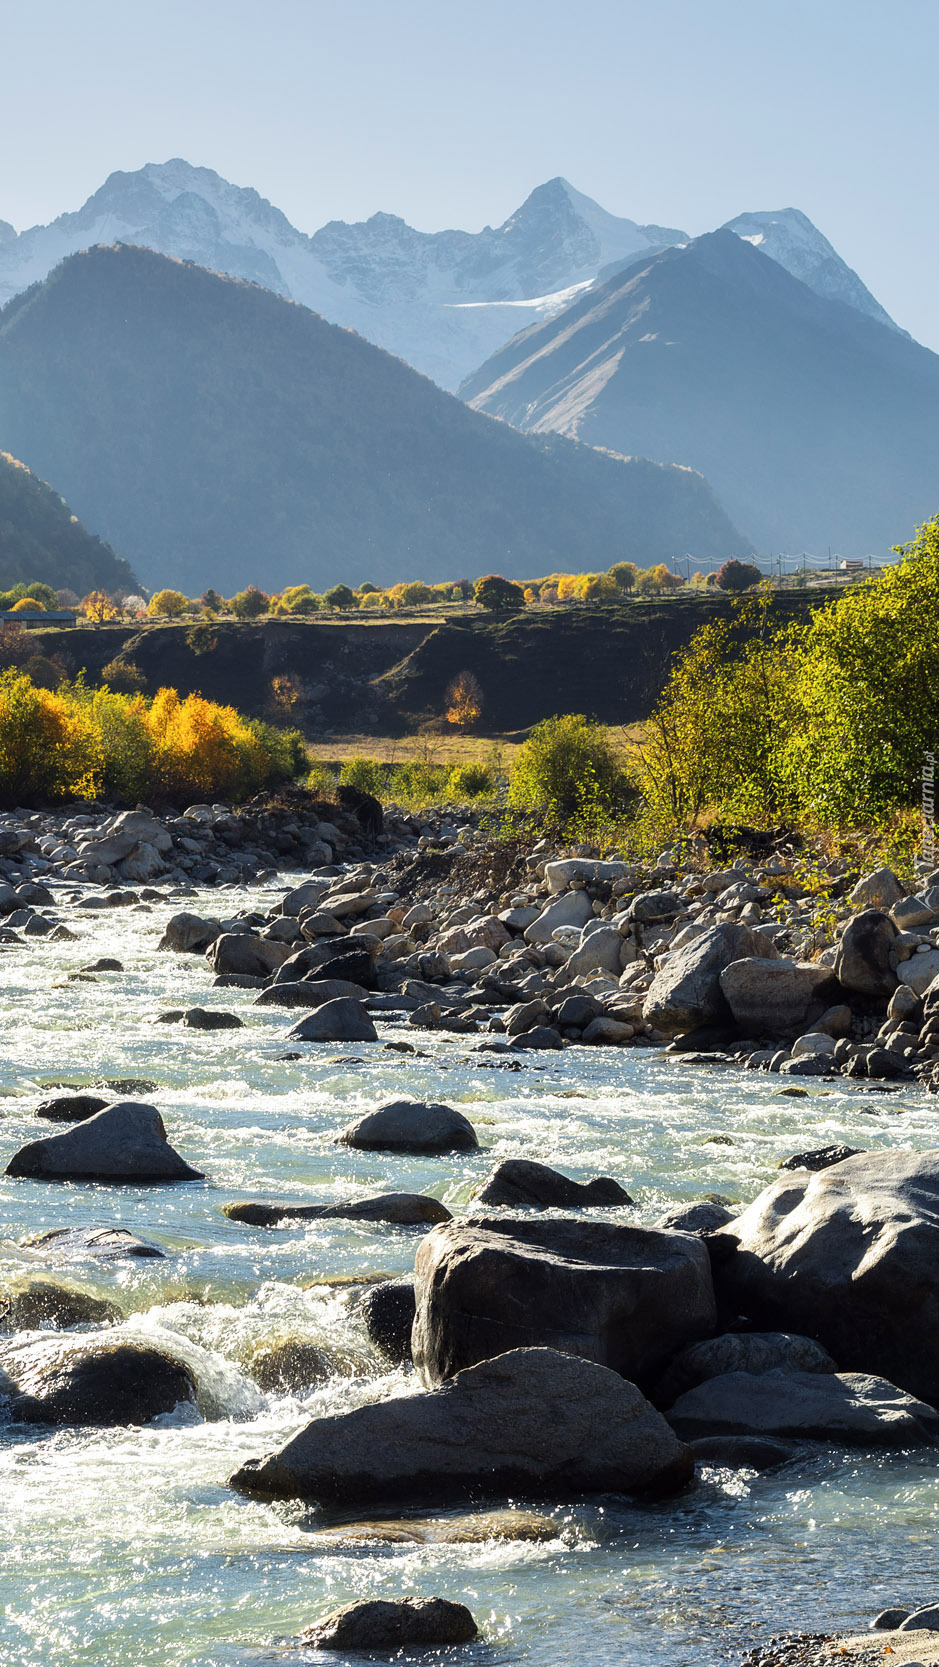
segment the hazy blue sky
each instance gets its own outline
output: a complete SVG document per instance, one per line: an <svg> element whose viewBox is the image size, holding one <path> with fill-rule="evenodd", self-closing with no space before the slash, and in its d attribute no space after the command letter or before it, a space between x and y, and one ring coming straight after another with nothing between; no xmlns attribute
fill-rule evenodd
<svg viewBox="0 0 939 1667"><path fill-rule="evenodd" d="M939 350L939 220L934 209L939 105L935 94L939 0L592 0L580 7L562 0L152 0L0 0L0 215L20 229L77 206L112 172L180 155L268 196L307 232L331 218L359 219L384 208L425 229L500 223L539 182L560 173L613 212L702 232L746 209L798 206L814 220L902 326Z"/></svg>

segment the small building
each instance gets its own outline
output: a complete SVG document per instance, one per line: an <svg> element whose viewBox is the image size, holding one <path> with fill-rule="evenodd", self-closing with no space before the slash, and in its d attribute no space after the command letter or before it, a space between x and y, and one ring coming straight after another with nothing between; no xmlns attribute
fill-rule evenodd
<svg viewBox="0 0 939 1667"><path fill-rule="evenodd" d="M34 628L48 626L75 626L77 622L77 612L68 609L31 611L21 609L0 611L0 621L6 622L13 621L27 628Z"/></svg>
<svg viewBox="0 0 939 1667"><path fill-rule="evenodd" d="M848 558L840 560L839 567L840 571L847 572L852 572L863 571L865 567L864 559Z"/></svg>

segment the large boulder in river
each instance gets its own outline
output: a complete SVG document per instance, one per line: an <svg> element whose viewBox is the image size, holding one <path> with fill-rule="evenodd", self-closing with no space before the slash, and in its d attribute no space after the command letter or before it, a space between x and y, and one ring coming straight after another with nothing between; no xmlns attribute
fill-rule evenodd
<svg viewBox="0 0 939 1667"><path fill-rule="evenodd" d="M844 1370L874 1373L939 1406L939 1151L918 1152L878 1150L852 1157L818 1173L787 1172L710 1241L718 1249L725 1238L733 1254L715 1261L719 1295L730 1311L744 1314L756 1327L801 1332L819 1340Z"/></svg>
<svg viewBox="0 0 939 1667"><path fill-rule="evenodd" d="M897 975L891 959L897 936L897 928L890 916L875 909L868 909L848 921L838 947L835 963L835 975L846 990L873 998L887 998L897 986Z"/></svg>
<svg viewBox="0 0 939 1667"><path fill-rule="evenodd" d="M9 1345L0 1356L0 1390L9 1397L11 1414L17 1421L60 1425L101 1426L145 1424L160 1414L171 1412L178 1403L195 1402L196 1390L192 1376L185 1364L144 1341L108 1338L107 1334L76 1338L46 1337Z"/></svg>
<svg viewBox="0 0 939 1667"><path fill-rule="evenodd" d="M784 1036L802 1034L840 997L841 987L830 968L820 964L759 956L735 960L720 973L720 986L734 1021L744 1034Z"/></svg>
<svg viewBox="0 0 939 1667"><path fill-rule="evenodd" d="M822 1346L811 1338L785 1333L727 1333L692 1345L673 1360L656 1386L656 1403L667 1407L691 1389L713 1378L738 1373L761 1375L771 1372L806 1373L834 1373L837 1369L836 1363Z"/></svg>
<svg viewBox="0 0 939 1667"><path fill-rule="evenodd" d="M593 1491L669 1493L683 1487L693 1474L693 1456L635 1386L603 1366L547 1348L517 1349L464 1371L433 1392L399 1397L313 1421L277 1453L243 1465L230 1480L240 1490L272 1497L299 1497L343 1506L389 1500L446 1501L479 1494L563 1497Z"/></svg>
<svg viewBox="0 0 939 1667"><path fill-rule="evenodd" d="M388 1103L351 1125L337 1138L340 1143L357 1149L435 1155L453 1151L477 1150L478 1142L473 1126L462 1113L444 1104L399 1100Z"/></svg>
<svg viewBox="0 0 939 1667"><path fill-rule="evenodd" d="M254 1004L260 1006L279 1006L303 1008L311 1010L324 1005L330 1001L346 998L361 1001L367 996L363 986L341 979L321 979L311 980L301 979L297 981L274 983L261 990Z"/></svg>
<svg viewBox="0 0 939 1667"><path fill-rule="evenodd" d="M396 1364L406 1364L411 1362L411 1340L415 1309L415 1295L413 1282L407 1279L380 1281L368 1289L363 1297L358 1310L371 1341L380 1352Z"/></svg>
<svg viewBox="0 0 939 1667"><path fill-rule="evenodd" d="M806 1373L774 1371L759 1376L740 1371L710 1379L681 1396L666 1414L672 1427L687 1440L722 1435L789 1436L866 1445L933 1445L939 1438L939 1412L881 1378L857 1373Z"/></svg>
<svg viewBox="0 0 939 1667"><path fill-rule="evenodd" d="M158 945L158 949L188 953L202 953L222 935L221 923L211 918L204 918L188 912L180 912L170 918L165 927L163 936Z"/></svg>
<svg viewBox="0 0 939 1667"><path fill-rule="evenodd" d="M508 1159L498 1164L474 1196L474 1203L512 1207L555 1208L614 1207L633 1203L626 1191L614 1178L600 1176L585 1183L577 1182L546 1165L533 1160Z"/></svg>
<svg viewBox="0 0 939 1667"><path fill-rule="evenodd" d="M86 1120L107 1105L107 1100L94 1094L68 1094L50 1098L43 1101L36 1107L35 1116L42 1119L64 1122L77 1122Z"/></svg>
<svg viewBox="0 0 939 1667"><path fill-rule="evenodd" d="M362 1042L377 1040L377 1030L361 1001L346 996L331 999L316 1008L287 1032L287 1040L323 1042L335 1042L339 1041Z"/></svg>
<svg viewBox="0 0 939 1667"><path fill-rule="evenodd" d="M721 972L733 962L752 957L773 958L772 942L756 930L738 923L718 924L666 957L653 979L643 1005L643 1018L667 1035L675 1035L700 1027L731 1023L731 1013L720 983Z"/></svg>
<svg viewBox="0 0 939 1667"><path fill-rule="evenodd" d="M129 1184L204 1179L169 1145L161 1116L154 1106L121 1100L65 1131L27 1144L16 1153L6 1167L6 1175L48 1180L80 1180Z"/></svg>
<svg viewBox="0 0 939 1667"><path fill-rule="evenodd" d="M440 1598L406 1597L394 1600L376 1598L363 1600L331 1613L301 1635L299 1641L306 1646L321 1650L339 1650L355 1654L377 1652L399 1654L405 1648L426 1649L435 1646L456 1645L473 1641L479 1633L471 1612L465 1605Z"/></svg>
<svg viewBox="0 0 939 1667"><path fill-rule="evenodd" d="M435 1228L420 1241L415 1262L416 1316L412 1343L414 1362L425 1382L438 1383L465 1367L515 1348L545 1346L602 1363L642 1386L652 1381L681 1348L715 1331L716 1311L709 1255L705 1244L697 1236L598 1222L484 1216Z"/></svg>
<svg viewBox="0 0 939 1667"><path fill-rule="evenodd" d="M267 976L278 968L290 957L291 949L287 944L269 939L263 939L248 933L224 933L214 941L206 952L217 974L246 974Z"/></svg>
<svg viewBox="0 0 939 1667"><path fill-rule="evenodd" d="M73 1326L117 1323L122 1317L121 1310L113 1303L76 1286L44 1277L27 1277L8 1286L0 1297L0 1325L11 1331L37 1330L41 1327L67 1328Z"/></svg>

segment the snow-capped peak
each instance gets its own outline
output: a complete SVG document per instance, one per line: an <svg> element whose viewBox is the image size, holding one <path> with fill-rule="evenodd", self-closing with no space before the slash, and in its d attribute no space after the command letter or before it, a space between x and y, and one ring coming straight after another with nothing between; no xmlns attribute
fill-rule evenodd
<svg viewBox="0 0 939 1667"><path fill-rule="evenodd" d="M770 257L819 295L840 301L894 329L899 328L853 270L841 258L830 243L805 214L792 207L776 211L758 211L742 214L726 223L724 228L732 231Z"/></svg>

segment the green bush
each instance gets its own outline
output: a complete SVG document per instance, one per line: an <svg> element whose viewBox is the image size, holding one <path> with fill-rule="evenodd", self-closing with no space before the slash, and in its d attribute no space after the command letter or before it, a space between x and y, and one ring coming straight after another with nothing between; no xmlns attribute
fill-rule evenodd
<svg viewBox="0 0 939 1667"><path fill-rule="evenodd" d="M337 777L334 771L330 769L328 765L321 761L313 761L305 780L304 785L307 790L316 795L323 798L328 798L334 793L337 785Z"/></svg>
<svg viewBox="0 0 939 1667"><path fill-rule="evenodd" d="M493 777L485 765L478 763L456 765L451 771L447 783L447 795L450 799L461 802L487 796L493 791L494 785Z"/></svg>
<svg viewBox="0 0 939 1667"><path fill-rule="evenodd" d="M606 813L622 806L630 790L604 727L579 714L550 718L536 725L516 757L509 774L508 801L513 808L538 812L553 825L562 825L583 814Z"/></svg>
<svg viewBox="0 0 939 1667"><path fill-rule="evenodd" d="M339 784L353 786L380 799L387 794L386 767L379 761L362 756L358 756L344 762L339 775Z"/></svg>

